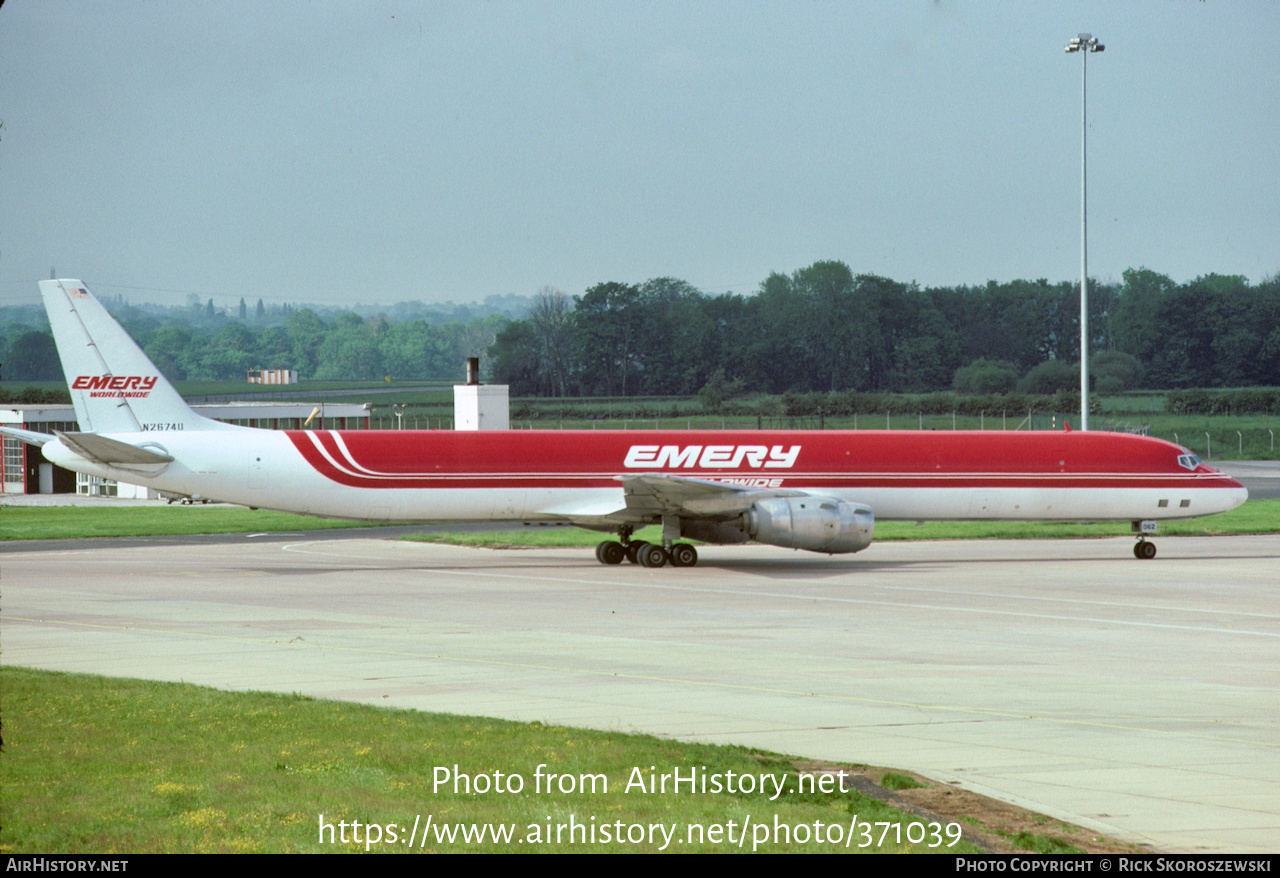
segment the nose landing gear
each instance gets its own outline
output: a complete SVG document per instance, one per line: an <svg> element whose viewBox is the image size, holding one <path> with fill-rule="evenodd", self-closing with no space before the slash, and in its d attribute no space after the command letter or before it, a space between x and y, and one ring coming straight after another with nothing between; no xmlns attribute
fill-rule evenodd
<svg viewBox="0 0 1280 878"><path fill-rule="evenodd" d="M1155 544L1147 541L1147 535L1154 535L1157 531L1157 521L1153 520L1132 521L1131 530L1137 535L1137 542L1134 547L1134 556L1141 560L1151 560L1157 555Z"/></svg>

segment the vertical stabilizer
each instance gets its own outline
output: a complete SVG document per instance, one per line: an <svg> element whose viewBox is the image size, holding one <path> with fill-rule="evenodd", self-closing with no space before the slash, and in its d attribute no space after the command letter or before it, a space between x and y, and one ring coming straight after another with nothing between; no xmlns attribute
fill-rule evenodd
<svg viewBox="0 0 1280 878"><path fill-rule="evenodd" d="M81 431L101 433L130 433L157 430L215 430L225 425L196 415L133 340L79 280L62 279L38 282Z"/></svg>

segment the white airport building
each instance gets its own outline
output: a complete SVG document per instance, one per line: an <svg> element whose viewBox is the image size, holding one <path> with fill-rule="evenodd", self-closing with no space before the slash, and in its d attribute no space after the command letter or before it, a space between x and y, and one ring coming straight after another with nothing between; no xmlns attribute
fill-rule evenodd
<svg viewBox="0 0 1280 878"><path fill-rule="evenodd" d="M67 471L44 460L38 449L10 436L3 436L0 458L0 493L15 494L79 493L84 495L156 498L157 494L149 489ZM205 417L227 423L269 429L370 429L369 406L360 403L306 402L229 402L220 404L192 405L193 410ZM0 425L49 434L56 432L77 432L78 426L73 405L34 405L0 408ZM308 426L302 426L316 409L320 409Z"/></svg>
<svg viewBox="0 0 1280 878"><path fill-rule="evenodd" d="M160 495L152 489L71 472L46 461L38 449L8 435L0 436L0 494L35 494L76 493L84 495L157 499ZM267 429L355 430L372 428L369 403L233 401L215 404L194 404L190 408L206 418L236 425ZM454 425L457 430L509 430L509 386L479 384L479 358L468 359L466 384L454 386L455 417ZM34 405L0 409L0 425L42 433L79 432L74 408L71 404Z"/></svg>

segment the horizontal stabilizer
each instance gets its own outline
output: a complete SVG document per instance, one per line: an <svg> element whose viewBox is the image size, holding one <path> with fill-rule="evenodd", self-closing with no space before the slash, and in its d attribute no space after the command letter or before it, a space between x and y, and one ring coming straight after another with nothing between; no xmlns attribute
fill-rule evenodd
<svg viewBox="0 0 1280 878"><path fill-rule="evenodd" d="M8 435L18 439L25 443L37 446L42 446L55 438L53 435L15 428L9 427L0 427L0 434Z"/></svg>
<svg viewBox="0 0 1280 878"><path fill-rule="evenodd" d="M174 461L173 457L106 437L91 433L67 433L57 432L57 437L63 445L84 458L106 465L131 465L164 464Z"/></svg>

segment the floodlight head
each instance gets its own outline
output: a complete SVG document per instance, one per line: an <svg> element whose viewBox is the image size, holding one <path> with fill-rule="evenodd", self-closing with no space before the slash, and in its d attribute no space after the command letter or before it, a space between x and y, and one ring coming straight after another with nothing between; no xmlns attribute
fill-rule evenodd
<svg viewBox="0 0 1280 878"><path fill-rule="evenodd" d="M1096 40L1098 39L1087 33L1082 33L1070 40L1065 49L1065 53L1073 53L1082 50L1086 50L1090 52L1101 52L1106 48Z"/></svg>

